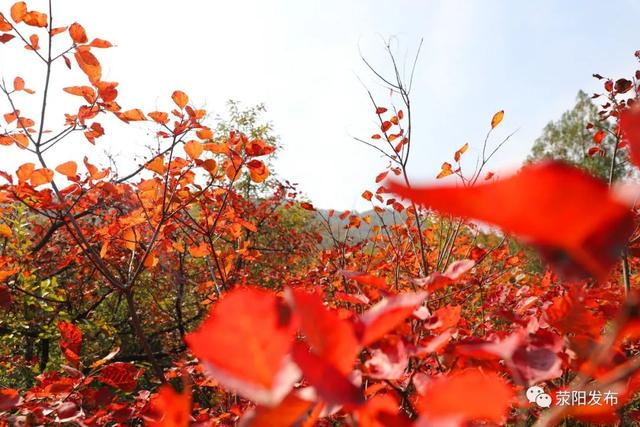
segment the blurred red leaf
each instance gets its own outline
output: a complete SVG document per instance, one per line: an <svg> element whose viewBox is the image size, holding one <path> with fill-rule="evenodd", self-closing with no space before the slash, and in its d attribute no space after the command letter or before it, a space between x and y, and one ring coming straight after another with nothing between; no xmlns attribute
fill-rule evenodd
<svg viewBox="0 0 640 427"><path fill-rule="evenodd" d="M545 256L565 275L575 277L587 271L599 277L604 276L616 260L632 230L632 216L629 208L609 194L607 184L579 169L558 161L547 161L523 167L518 174L505 179L470 187L455 187L449 186L408 188L395 182L389 183L390 191L413 200L442 213L484 221L501 227L504 231L516 233L541 247Z"/></svg>
<svg viewBox="0 0 640 427"><path fill-rule="evenodd" d="M359 389L342 373L323 358L310 351L309 347L301 342L296 342L293 347L293 358L295 362L300 368L305 377L309 383L315 390L320 398L329 404L337 404L351 406L357 406L363 402L363 397Z"/></svg>
<svg viewBox="0 0 640 427"><path fill-rule="evenodd" d="M239 288L228 293L213 307L209 316L197 331L187 335L186 341L194 355L198 357L214 378L227 387L236 391L245 397L267 406L275 406L286 396L299 376L299 371L291 362L289 354L296 329L296 323L288 306L271 292L255 288Z"/></svg>
<svg viewBox="0 0 640 427"><path fill-rule="evenodd" d="M182 393L177 393L170 385L166 384L161 386L158 393L152 397L150 403L152 415L145 418L145 426L152 427L188 427L191 423L191 393L189 389Z"/></svg>
<svg viewBox="0 0 640 427"><path fill-rule="evenodd" d="M359 346L352 325L348 322L339 318L336 312L332 311L325 307L320 296L316 294L312 294L297 290L290 290L290 296L296 313L300 321L300 326L307 342L314 353L324 359L343 374L349 373L352 369L358 353Z"/></svg>
<svg viewBox="0 0 640 427"><path fill-rule="evenodd" d="M446 425L462 425L466 422L475 421L488 421L502 425L506 420L514 395L512 388L499 374L492 372L485 373L478 369L469 369L427 383L423 395L420 400L420 408L421 420L438 425Z"/></svg>
<svg viewBox="0 0 640 427"><path fill-rule="evenodd" d="M2 388L0 391L0 411L6 411L11 410L17 406L20 402L21 398L17 390L13 389L6 388Z"/></svg>
<svg viewBox="0 0 640 427"><path fill-rule="evenodd" d="M368 310L360 317L360 327L358 333L362 345L366 346L376 341L395 328L408 317L412 314L417 307L422 304L427 294L423 292L417 293L407 293L396 296L383 299Z"/></svg>

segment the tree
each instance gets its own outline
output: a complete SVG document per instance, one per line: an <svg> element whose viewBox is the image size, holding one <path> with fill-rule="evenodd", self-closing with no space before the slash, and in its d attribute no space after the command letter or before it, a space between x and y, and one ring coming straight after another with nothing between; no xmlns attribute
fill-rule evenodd
<svg viewBox="0 0 640 427"><path fill-rule="evenodd" d="M437 175L444 185L409 182L407 171L412 123L408 85L403 83L393 55L394 80L373 72L396 94L381 106L370 93L376 132L364 142L388 158L390 165L375 178L376 188L361 195L372 204L372 216L328 211L327 226L333 245L317 248L317 233L304 227L314 206L298 200L296 188L273 177L268 166L276 144L255 110L234 109L227 124L207 123L208 114L182 91L167 91L159 111L123 110L128 93L119 97L115 82L103 82L98 52L111 46L107 40L89 39L82 25L54 26L50 3L45 13L17 1L0 20L0 42L32 57L41 68L44 85L35 92L19 75L0 82L2 155L24 150L33 160L0 173L0 425L141 425L165 427L196 425L358 425L364 427L483 423L521 425L555 425L567 416L589 422L630 425L637 421L640 360L638 322L640 301L630 288L631 272L639 271L638 213L624 194L574 166L556 161L532 163L513 176L498 178L484 168L506 139L495 145L490 137L505 115L501 110L490 120L475 170L469 171L459 163L469 146L460 147ZM123 176L89 161L92 146L102 144L106 117L121 119L124 133L131 121L154 130L156 143L142 163ZM638 71L633 79L606 80L607 102L598 117L620 124L612 138L612 162L628 150L635 166L640 166L640 127ZM544 391L616 393L616 402L587 408L561 404L545 410L526 404L521 392L536 383ZM508 243L523 237L550 263L544 272L526 271L526 254ZM79 161L51 158L52 150L71 156L67 140L76 136L84 143ZM608 129L594 121L592 154L600 156ZM75 87L55 88L60 71L79 77ZM71 109L56 122L50 110L57 104ZM372 221L373 214L379 218L357 241L349 236ZM499 227L503 234L487 232L473 220ZM628 247L628 259L618 263L618 253ZM340 222L340 235L333 234L332 222ZM51 102L59 96L76 102Z"/></svg>
<svg viewBox="0 0 640 427"><path fill-rule="evenodd" d="M549 122L545 127L542 134L535 142L527 159L529 163L548 158L564 160L586 170L590 173L605 180L609 179L611 171L611 159L615 142L615 125L610 121L602 119L598 112L598 108L584 91L579 91L576 97L576 104L572 109L563 113L559 120ZM616 155L616 164L613 175L614 180L626 176L630 170L628 159L626 153L621 151Z"/></svg>

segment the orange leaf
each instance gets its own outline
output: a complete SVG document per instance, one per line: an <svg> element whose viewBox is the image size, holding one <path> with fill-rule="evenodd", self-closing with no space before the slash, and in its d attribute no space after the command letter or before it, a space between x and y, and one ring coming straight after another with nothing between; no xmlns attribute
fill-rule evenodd
<svg viewBox="0 0 640 427"><path fill-rule="evenodd" d="M154 121L161 124L165 124L169 122L168 114L164 112L161 112L156 111L148 113L148 116Z"/></svg>
<svg viewBox="0 0 640 427"><path fill-rule="evenodd" d="M95 56L91 52L87 50L77 50L74 55L78 64L81 69L87 76L90 82L95 84L96 82L100 81L102 74L101 66L99 62Z"/></svg>
<svg viewBox="0 0 640 427"><path fill-rule="evenodd" d="M145 168L159 174L163 174L165 170L165 167L164 162L162 156L157 156L151 161L145 165Z"/></svg>
<svg viewBox="0 0 640 427"><path fill-rule="evenodd" d="M195 258L199 258L204 257L210 255L210 249L209 245L204 242L203 242L196 246L189 246L188 250L189 250L190 255Z"/></svg>
<svg viewBox="0 0 640 427"><path fill-rule="evenodd" d="M263 162L259 160L252 160L246 164L249 169L250 177L253 182L259 183L265 181L269 175L269 171Z"/></svg>
<svg viewBox="0 0 640 427"><path fill-rule="evenodd" d="M24 89L25 87L25 83L24 79L20 77L16 77L13 84L14 86L14 90L16 91L20 91Z"/></svg>
<svg viewBox="0 0 640 427"><path fill-rule="evenodd" d="M478 369L469 369L428 383L420 400L420 409L421 419L425 420L427 424L437 424L441 422L453 425L464 425L468 422L484 420L499 424L503 424L506 420L514 395L512 388L499 374L492 372L485 373Z"/></svg>
<svg viewBox="0 0 640 427"><path fill-rule="evenodd" d="M35 169L35 164L30 162L22 164L18 169L17 168L16 174L20 183L26 182L26 181L30 179L31 176Z"/></svg>
<svg viewBox="0 0 640 427"><path fill-rule="evenodd" d="M199 158L203 151L203 147L201 143L197 141L193 140L186 143L185 142L184 149L185 151L191 159L195 159Z"/></svg>
<svg viewBox="0 0 640 427"><path fill-rule="evenodd" d="M77 44L83 44L88 42L88 40L85 29L78 23L76 22L69 27L69 33L73 41Z"/></svg>
<svg viewBox="0 0 640 427"><path fill-rule="evenodd" d="M178 90L177 90L173 92L172 97L173 101L182 109L186 106L189 100L188 96L183 92Z"/></svg>
<svg viewBox="0 0 640 427"><path fill-rule="evenodd" d="M132 228L128 228L124 230L122 238L124 241L124 246L128 249L132 251L134 251L136 247L137 239L137 235L134 229Z"/></svg>
<svg viewBox="0 0 640 427"><path fill-rule="evenodd" d="M217 163L212 159L206 159L201 166L211 174L215 174L217 167Z"/></svg>
<svg viewBox="0 0 640 427"><path fill-rule="evenodd" d="M29 38L30 43L24 47L28 50L38 50L40 49L39 42L39 36L35 34L32 34Z"/></svg>
<svg viewBox="0 0 640 427"><path fill-rule="evenodd" d="M77 174L77 165L75 161L68 161L56 167L55 170L61 174L66 176L71 179L71 178L75 178Z"/></svg>
<svg viewBox="0 0 640 427"><path fill-rule="evenodd" d="M198 330L186 336L186 341L193 354L199 358L209 373L223 385L247 398L263 405L274 406L281 402L299 378L300 372L288 357L295 335L296 327L290 308L271 292L256 288L236 288L226 294L212 309L211 313Z"/></svg>
<svg viewBox="0 0 640 427"><path fill-rule="evenodd" d="M10 10L11 17L13 21L17 23L21 22L23 18L26 15L27 11L27 6L25 2L24 1L20 1L13 4Z"/></svg>
<svg viewBox="0 0 640 427"><path fill-rule="evenodd" d="M367 190L368 191L363 192L361 196L363 198L368 201L371 201L373 195L372 192Z"/></svg>
<svg viewBox="0 0 640 427"><path fill-rule="evenodd" d="M34 11L29 11L22 17L22 21L26 24L30 26L39 27L47 27L48 23L48 18L46 14L40 12Z"/></svg>
<svg viewBox="0 0 640 427"><path fill-rule="evenodd" d="M133 121L142 121L147 120L146 116L144 114L141 110L136 108L119 113L118 117L122 120L128 123L128 122Z"/></svg>
<svg viewBox="0 0 640 427"><path fill-rule="evenodd" d="M56 27L51 30L51 35L52 37L63 32L67 30L67 27Z"/></svg>
<svg viewBox="0 0 640 427"><path fill-rule="evenodd" d="M92 47L99 48L109 48L113 46L109 41L97 38L94 38L89 45Z"/></svg>
<svg viewBox="0 0 640 427"><path fill-rule="evenodd" d="M491 127L492 129L499 125L500 123L503 119L504 115L504 111L502 110L501 110L494 114L494 115L492 118L491 123Z"/></svg>
<svg viewBox="0 0 640 427"><path fill-rule="evenodd" d="M632 216L628 207L610 195L607 184L575 167L556 161L546 161L523 167L519 173L509 178L469 187L434 186L408 188L401 184L390 182L390 191L445 214L475 219L499 226L505 231L517 234L528 239L541 248L542 252L551 262L562 262L561 273L573 277L579 276L586 271L600 277L604 276L616 260L632 230Z"/></svg>
<svg viewBox="0 0 640 427"><path fill-rule="evenodd" d="M92 87L88 86L74 86L68 87L63 88L64 91L70 94L78 96L82 96L88 103L92 104L96 99L96 95L95 91Z"/></svg>
<svg viewBox="0 0 640 427"><path fill-rule="evenodd" d="M33 171L30 177L31 185L34 187L52 182L54 174L52 170L45 168L41 168Z"/></svg>
<svg viewBox="0 0 640 427"><path fill-rule="evenodd" d="M98 89L99 97L103 99L103 101L108 102L112 102L117 98L118 92L116 88L119 84L115 82L108 82L100 81L95 83L95 85Z"/></svg>
<svg viewBox="0 0 640 427"><path fill-rule="evenodd" d="M210 139L213 137L213 133L211 129L207 128L205 128L197 131L196 134L200 139Z"/></svg>

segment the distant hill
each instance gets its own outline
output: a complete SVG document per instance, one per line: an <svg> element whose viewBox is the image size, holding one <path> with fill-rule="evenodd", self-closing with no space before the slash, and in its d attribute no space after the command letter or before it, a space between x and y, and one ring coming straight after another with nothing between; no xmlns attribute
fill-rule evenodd
<svg viewBox="0 0 640 427"><path fill-rule="evenodd" d="M350 228L348 237L352 244L366 239L371 228L376 225L382 226L384 224L389 225L395 223L400 223L405 221L407 217L406 212L399 213L392 209L388 209L378 215L374 210L370 210L363 212L352 212L342 220L338 217L345 211L335 211L332 217L329 218L330 209L317 209L315 215L315 219L319 224L323 240L322 246L328 246L332 244L331 238L327 226L326 219L329 219L330 227L334 236L340 240L344 240L346 232L345 226L350 223L350 217L353 215L363 218L370 215L371 221L369 225L363 220L359 228Z"/></svg>

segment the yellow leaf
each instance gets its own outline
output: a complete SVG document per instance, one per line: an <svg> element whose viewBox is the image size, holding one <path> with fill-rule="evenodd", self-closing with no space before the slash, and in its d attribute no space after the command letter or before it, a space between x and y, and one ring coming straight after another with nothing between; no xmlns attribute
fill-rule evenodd
<svg viewBox="0 0 640 427"><path fill-rule="evenodd" d="M124 231L123 236L124 242L125 240L124 246L128 249L132 251L135 250L137 238L136 239L136 234L133 228L129 228Z"/></svg>
<svg viewBox="0 0 640 427"><path fill-rule="evenodd" d="M442 165L440 173L437 175L437 179L440 179L450 175L453 174L452 167L449 163L446 162L442 164Z"/></svg>
<svg viewBox="0 0 640 427"><path fill-rule="evenodd" d="M4 224L0 224L0 236L4 237L9 238L12 236L12 232L9 226L3 223Z"/></svg>
<svg viewBox="0 0 640 427"><path fill-rule="evenodd" d="M503 119L504 115L504 110L501 110L494 114L494 115L491 121L491 125L492 129L496 127Z"/></svg>
<svg viewBox="0 0 640 427"><path fill-rule="evenodd" d="M455 152L454 158L456 162L459 162L460 159L462 154L466 152L468 149L468 143L465 143L464 146Z"/></svg>

